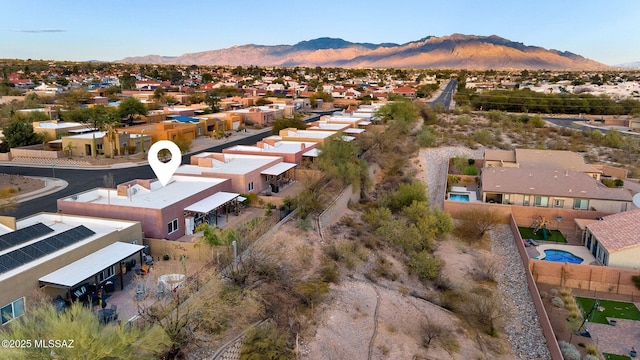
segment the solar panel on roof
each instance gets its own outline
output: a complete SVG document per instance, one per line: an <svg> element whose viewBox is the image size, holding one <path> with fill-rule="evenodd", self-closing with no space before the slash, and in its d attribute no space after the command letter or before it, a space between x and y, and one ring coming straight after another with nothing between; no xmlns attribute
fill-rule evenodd
<svg viewBox="0 0 640 360"><path fill-rule="evenodd" d="M37 238L46 234L54 231L53 229L47 226L42 223L37 223L21 229L19 229L14 231L6 234L0 235L0 251L4 250L9 248L26 242Z"/></svg>
<svg viewBox="0 0 640 360"><path fill-rule="evenodd" d="M63 248L87 238L96 233L82 225L76 227L12 251L0 256L0 273L8 271L39 258L52 253Z"/></svg>

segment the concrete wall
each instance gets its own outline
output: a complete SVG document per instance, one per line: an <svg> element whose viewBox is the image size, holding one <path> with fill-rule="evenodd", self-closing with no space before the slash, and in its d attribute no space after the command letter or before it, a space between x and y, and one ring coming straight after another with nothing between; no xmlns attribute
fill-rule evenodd
<svg viewBox="0 0 640 360"><path fill-rule="evenodd" d="M15 158L16 157L30 157L39 158L52 159L63 158L65 155L63 151L53 151L43 150L43 144L39 144L37 145L27 146L18 148L14 148L10 149L11 156Z"/></svg>
<svg viewBox="0 0 640 360"><path fill-rule="evenodd" d="M163 261L162 258L165 255L169 255L173 259L179 259L183 254L189 259L193 259L199 261L211 261L215 252L211 247L205 244L190 243L173 241L163 239L145 238L144 241L144 245L149 245L150 253L155 259L161 258L156 261ZM219 247L218 251L228 251L223 247Z"/></svg>
<svg viewBox="0 0 640 360"><path fill-rule="evenodd" d="M638 271L634 270L591 265L584 265L543 261L545 260L529 260L529 269L533 276L536 282L570 288L624 295L639 296L640 292L631 279L631 276L638 275Z"/></svg>
<svg viewBox="0 0 640 360"><path fill-rule="evenodd" d="M12 159L11 153L9 152L7 153L0 153L0 160L3 161L11 161Z"/></svg>
<svg viewBox="0 0 640 360"><path fill-rule="evenodd" d="M318 219L319 224L321 228L325 230L340 217L347 208L349 201L359 201L360 197L360 192L354 193L352 184L344 188L343 190L335 199L327 209L321 213Z"/></svg>

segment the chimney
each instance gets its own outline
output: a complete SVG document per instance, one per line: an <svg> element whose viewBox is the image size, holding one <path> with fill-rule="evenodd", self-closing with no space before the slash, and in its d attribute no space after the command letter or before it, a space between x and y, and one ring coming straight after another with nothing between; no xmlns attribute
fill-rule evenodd
<svg viewBox="0 0 640 360"><path fill-rule="evenodd" d="M300 149L303 150L307 147L306 146L304 142L302 143L301 144Z"/></svg>

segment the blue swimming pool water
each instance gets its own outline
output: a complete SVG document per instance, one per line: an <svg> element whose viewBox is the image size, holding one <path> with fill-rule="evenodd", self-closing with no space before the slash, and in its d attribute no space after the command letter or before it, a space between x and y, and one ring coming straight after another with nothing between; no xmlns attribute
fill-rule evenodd
<svg viewBox="0 0 640 360"><path fill-rule="evenodd" d="M583 262L583 259L569 252L561 250L551 249L547 249L549 250L544 250L545 256L542 260L552 261L557 262L563 262L575 264L579 264Z"/></svg>
<svg viewBox="0 0 640 360"><path fill-rule="evenodd" d="M464 194L450 193L449 196L449 200L456 201L469 202L469 196L468 194Z"/></svg>

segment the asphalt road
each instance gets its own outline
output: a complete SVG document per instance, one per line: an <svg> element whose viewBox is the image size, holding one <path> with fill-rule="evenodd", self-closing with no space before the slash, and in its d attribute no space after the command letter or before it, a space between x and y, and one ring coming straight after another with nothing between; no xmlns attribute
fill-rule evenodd
<svg viewBox="0 0 640 360"><path fill-rule="evenodd" d="M19 219L40 212L57 212L57 199L94 188L104 186L104 176L111 173L116 184L136 179L156 178L150 166L146 165L137 167L118 169L102 169L98 170L82 169L71 169L55 168L55 177L66 180L69 185L63 190L28 201L19 204L17 208L10 212L1 215L13 216ZM54 170L50 168L15 166L0 166L0 173L30 176L52 177ZM261 133L216 146L183 156L182 164L189 163L190 156L202 152L221 152L224 148L236 145L252 145L267 135Z"/></svg>
<svg viewBox="0 0 640 360"><path fill-rule="evenodd" d="M457 87L458 82L457 79L452 79L442 91L438 97L428 102L433 108L437 104L442 104L445 110L449 109L452 99L453 94Z"/></svg>

